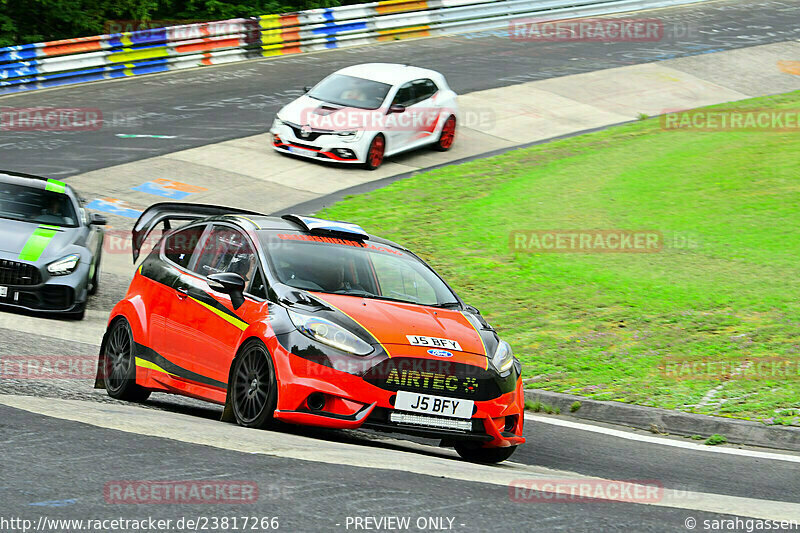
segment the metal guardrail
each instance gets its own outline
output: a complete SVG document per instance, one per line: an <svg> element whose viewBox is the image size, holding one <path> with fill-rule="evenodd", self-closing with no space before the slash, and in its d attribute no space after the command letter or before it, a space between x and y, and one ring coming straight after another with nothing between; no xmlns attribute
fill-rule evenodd
<svg viewBox="0 0 800 533"><path fill-rule="evenodd" d="M591 16L692 3L705 0L389 0L356 5L194 24L23 45L0 48L0 95L61 85L127 77L192 67L240 61L248 59L300 53L411 38L504 28L514 19L535 17L542 20Z"/></svg>

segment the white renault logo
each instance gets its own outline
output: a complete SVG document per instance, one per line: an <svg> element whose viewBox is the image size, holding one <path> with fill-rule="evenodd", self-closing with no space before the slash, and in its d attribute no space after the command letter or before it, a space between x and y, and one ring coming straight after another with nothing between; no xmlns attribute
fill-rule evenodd
<svg viewBox="0 0 800 533"><path fill-rule="evenodd" d="M306 125L303 125L300 132L301 137L306 138L310 136L311 130L310 126Z"/></svg>

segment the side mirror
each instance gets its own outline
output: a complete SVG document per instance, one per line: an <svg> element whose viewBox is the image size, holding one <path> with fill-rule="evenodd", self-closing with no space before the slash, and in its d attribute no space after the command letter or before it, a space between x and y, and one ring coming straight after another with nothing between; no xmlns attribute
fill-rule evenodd
<svg viewBox="0 0 800 533"><path fill-rule="evenodd" d="M244 302L244 298L243 294L245 289L246 281L241 275L234 273L228 272L226 273L218 273L208 276L208 285L213 290L230 296L234 309L238 309Z"/></svg>
<svg viewBox="0 0 800 533"><path fill-rule="evenodd" d="M306 93L308 93L312 88L312 86L307 86L307 85L303 87L303 91Z"/></svg>
<svg viewBox="0 0 800 533"><path fill-rule="evenodd" d="M389 112L386 114L398 113L402 113L406 110L406 106L399 104L392 104L389 109Z"/></svg>
<svg viewBox="0 0 800 533"><path fill-rule="evenodd" d="M89 219L89 225L98 225L102 226L107 224L107 220L105 216L95 213L91 213Z"/></svg>

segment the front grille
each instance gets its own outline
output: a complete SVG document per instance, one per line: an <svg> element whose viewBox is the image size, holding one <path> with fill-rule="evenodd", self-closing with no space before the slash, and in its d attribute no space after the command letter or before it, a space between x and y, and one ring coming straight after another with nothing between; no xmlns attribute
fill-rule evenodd
<svg viewBox="0 0 800 533"><path fill-rule="evenodd" d="M473 424L472 420L455 419L402 412L402 410L390 413L389 418L390 422L402 425L409 425L433 428L466 431L473 431Z"/></svg>
<svg viewBox="0 0 800 533"><path fill-rule="evenodd" d="M450 361L395 356L374 366L363 375L363 379L379 388L392 391L405 390L449 397L484 401L496 398L515 389L515 378L511 375L507 378L500 378L491 371L474 366Z"/></svg>
<svg viewBox="0 0 800 533"><path fill-rule="evenodd" d="M6 260L0 260L0 285L38 285L41 281L39 270L35 266L24 263Z"/></svg>
<svg viewBox="0 0 800 533"><path fill-rule="evenodd" d="M42 303L42 307L50 309L65 309L71 306L73 302L73 289L67 286L62 286L58 285L52 286L49 285L44 287L41 293Z"/></svg>
<svg viewBox="0 0 800 533"><path fill-rule="evenodd" d="M295 141L291 141L291 146L295 146L312 150L319 150L319 147L315 147L315 146Z"/></svg>
<svg viewBox="0 0 800 533"><path fill-rule="evenodd" d="M75 292L71 287L59 285L46 285L40 289L29 292L24 290L17 290L15 299L13 303L29 308L45 310L64 310L73 306L75 298Z"/></svg>
<svg viewBox="0 0 800 533"><path fill-rule="evenodd" d="M286 123L292 130L296 138L311 142L315 141L320 135L329 134L331 133L331 131L325 130L313 130L308 133L308 136L303 136L300 126L290 123Z"/></svg>
<svg viewBox="0 0 800 533"><path fill-rule="evenodd" d="M361 427L386 432L410 434L431 438L441 439L446 437L455 438L459 440L491 441L492 437L486 433L483 419L475 418L468 420L459 420L455 423L445 418L426 415L420 415L376 407Z"/></svg>

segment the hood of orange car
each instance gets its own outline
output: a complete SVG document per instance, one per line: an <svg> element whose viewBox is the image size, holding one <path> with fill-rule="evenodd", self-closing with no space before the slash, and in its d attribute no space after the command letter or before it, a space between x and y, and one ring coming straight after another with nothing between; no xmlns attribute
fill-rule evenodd
<svg viewBox="0 0 800 533"><path fill-rule="evenodd" d="M448 339L458 342L463 352L485 356L486 352L479 334L467 318L459 311L429 307L420 305L350 296L313 292L314 297L330 304L357 322L368 331L382 344L412 346L407 336L421 336ZM456 351L451 348L443 348L449 351Z"/></svg>

